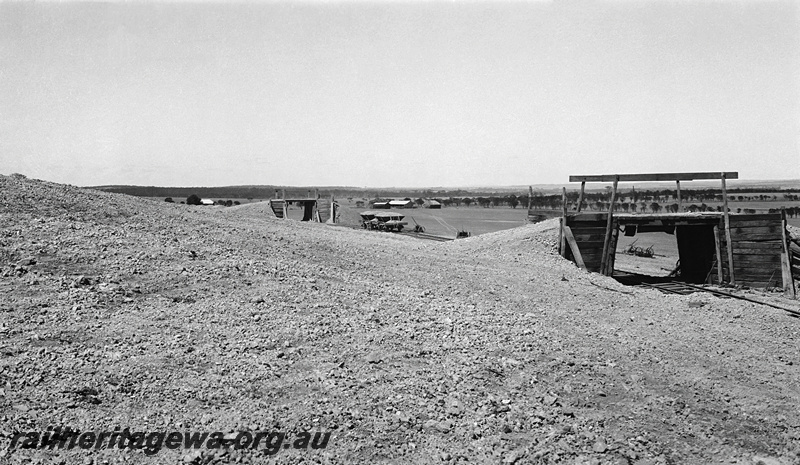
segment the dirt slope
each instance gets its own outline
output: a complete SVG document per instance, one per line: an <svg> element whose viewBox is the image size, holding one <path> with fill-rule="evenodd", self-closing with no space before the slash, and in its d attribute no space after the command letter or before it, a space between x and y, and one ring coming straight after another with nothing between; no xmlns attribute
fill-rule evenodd
<svg viewBox="0 0 800 465"><path fill-rule="evenodd" d="M260 203L227 209L168 204L15 177L0 177L0 463L573 463L577 464L800 463L800 321L765 306L702 295L672 296L626 288L607 278L582 272L555 254L555 224L549 222L447 243L420 241L407 237L274 219ZM262 451L208 451L162 450L152 458L138 450L34 451L8 449L12 433L65 425L84 431L112 430L116 426L137 431L333 431L325 450L283 450L270 457Z"/></svg>

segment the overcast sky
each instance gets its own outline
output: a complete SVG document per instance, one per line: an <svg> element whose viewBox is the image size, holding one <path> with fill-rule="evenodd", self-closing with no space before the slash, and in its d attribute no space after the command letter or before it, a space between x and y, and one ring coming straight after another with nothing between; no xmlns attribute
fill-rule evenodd
<svg viewBox="0 0 800 465"><path fill-rule="evenodd" d="M565 183L569 174L739 170L740 179L783 179L800 177L800 2L648 1L577 2L279 1L267 3L0 3L0 172L80 185L123 184L186 186L253 184L382 186L460 186Z"/></svg>

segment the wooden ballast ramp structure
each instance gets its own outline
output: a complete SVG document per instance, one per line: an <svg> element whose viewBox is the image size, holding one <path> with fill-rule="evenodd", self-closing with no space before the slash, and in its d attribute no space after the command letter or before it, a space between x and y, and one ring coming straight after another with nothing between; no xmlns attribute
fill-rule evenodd
<svg viewBox="0 0 800 465"><path fill-rule="evenodd" d="M560 254L584 269L609 276L613 274L618 235L621 230L630 236L638 233L659 231L676 234L682 281L698 284L725 284L759 288L782 287L788 295L795 297L784 212L764 214L732 214L728 212L725 179L737 179L738 172L722 173L667 173L624 175L570 176L570 182L582 182L576 211L567 211L566 188L562 192L563 203L559 243ZM617 192L617 184L621 181L675 181L678 185L679 213L651 214L615 213L614 208ZM680 201L680 180L720 179L722 184L723 212L683 213ZM586 182L609 182L613 182L609 212L589 213L580 211Z"/></svg>
<svg viewBox="0 0 800 465"><path fill-rule="evenodd" d="M284 190L279 197L277 190L274 199L269 199L270 207L277 218L287 219L287 209L289 204L294 203L302 204L304 209L304 213L302 221L308 221L332 224L336 222L336 203L332 194L329 200L321 198L316 189L312 198L311 194L304 198L295 198L287 199Z"/></svg>

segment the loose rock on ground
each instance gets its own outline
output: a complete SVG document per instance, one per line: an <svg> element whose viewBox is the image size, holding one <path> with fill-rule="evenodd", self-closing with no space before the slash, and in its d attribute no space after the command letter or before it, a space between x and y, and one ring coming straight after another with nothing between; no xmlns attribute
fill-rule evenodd
<svg viewBox="0 0 800 465"><path fill-rule="evenodd" d="M418 241L412 238L273 218L263 203L227 208L176 205L11 176L0 176L0 459L1 463L567 463L571 464L800 463L800 321L766 306L708 295L674 296L624 287L605 277L584 272L555 253L556 223L547 222L447 243ZM31 451L8 448L12 433L61 426L97 431L123 427L143 431L332 431L325 450L286 450L270 457L257 452L162 450L154 459L130 450Z"/></svg>

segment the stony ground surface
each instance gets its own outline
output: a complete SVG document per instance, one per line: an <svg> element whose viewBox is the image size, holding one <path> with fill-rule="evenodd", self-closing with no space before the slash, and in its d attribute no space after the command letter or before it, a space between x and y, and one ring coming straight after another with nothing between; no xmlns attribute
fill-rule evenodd
<svg viewBox="0 0 800 465"><path fill-rule="evenodd" d="M549 222L447 243L426 242L407 237L270 218L264 203L230 208L190 207L91 191L13 176L0 178L0 463L170 463L609 464L800 464L800 319L758 304L706 295L672 296L622 286L607 278L581 271L555 254L555 223ZM243 431L333 432L325 449L283 450L269 457L263 450L163 450L150 458L140 450L33 451L8 448L13 433L59 426L94 432L127 427L134 431L220 431L231 436Z"/></svg>

